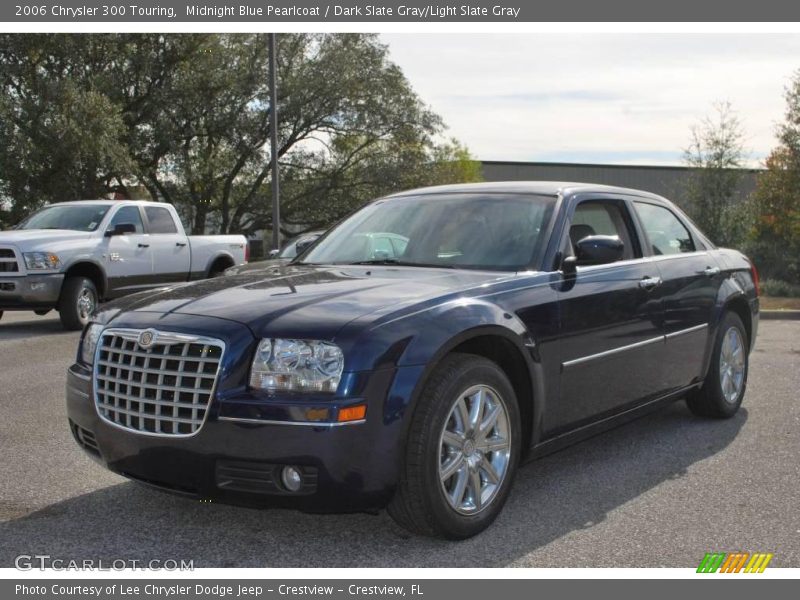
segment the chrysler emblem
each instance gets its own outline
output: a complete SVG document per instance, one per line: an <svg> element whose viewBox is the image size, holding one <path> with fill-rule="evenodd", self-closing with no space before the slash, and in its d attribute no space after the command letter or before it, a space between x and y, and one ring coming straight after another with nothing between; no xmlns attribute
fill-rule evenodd
<svg viewBox="0 0 800 600"><path fill-rule="evenodd" d="M156 339L157 335L155 331L149 329L141 332L138 338L138 345L143 348L148 348L153 345Z"/></svg>

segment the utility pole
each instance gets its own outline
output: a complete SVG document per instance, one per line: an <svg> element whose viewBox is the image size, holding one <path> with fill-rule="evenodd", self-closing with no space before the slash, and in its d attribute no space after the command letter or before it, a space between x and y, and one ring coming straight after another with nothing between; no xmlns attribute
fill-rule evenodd
<svg viewBox="0 0 800 600"><path fill-rule="evenodd" d="M276 33L268 33L269 57L269 66L270 128L272 184L271 188L272 194L272 249L278 250L280 246L280 210L279 189L278 142L278 117L277 82Z"/></svg>

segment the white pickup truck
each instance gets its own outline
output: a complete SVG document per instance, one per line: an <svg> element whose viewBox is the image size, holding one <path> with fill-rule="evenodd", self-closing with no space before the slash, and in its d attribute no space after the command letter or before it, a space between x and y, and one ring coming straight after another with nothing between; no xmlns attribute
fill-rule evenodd
<svg viewBox="0 0 800 600"><path fill-rule="evenodd" d="M5 310L32 310L41 315L56 308L66 329L80 329L86 324L100 301L167 284L217 276L229 267L248 262L248 246L246 238L240 235L187 236L175 208L168 204L144 201L89 200L48 205L21 222L15 229L0 232L0 318Z"/></svg>

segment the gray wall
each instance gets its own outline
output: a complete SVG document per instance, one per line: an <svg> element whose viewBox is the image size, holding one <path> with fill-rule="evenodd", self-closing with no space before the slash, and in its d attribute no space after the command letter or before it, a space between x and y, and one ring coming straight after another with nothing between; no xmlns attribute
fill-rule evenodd
<svg viewBox="0 0 800 600"><path fill-rule="evenodd" d="M550 163L540 162L532 163L516 162L482 161L483 175L486 181L557 181L591 183L622 186L651 192L663 196L686 209L685 191L690 177L691 170L684 167L675 167L562 163ZM755 188L756 177L759 170L743 170L743 175L737 197L742 198L750 194Z"/></svg>

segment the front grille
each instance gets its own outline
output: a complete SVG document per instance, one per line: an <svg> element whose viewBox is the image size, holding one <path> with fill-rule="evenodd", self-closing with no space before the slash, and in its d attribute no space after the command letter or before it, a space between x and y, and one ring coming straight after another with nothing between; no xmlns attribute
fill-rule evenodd
<svg viewBox="0 0 800 600"><path fill-rule="evenodd" d="M221 340L152 330L110 329L103 332L96 351L94 384L95 402L99 415L108 422L126 429L146 434L173 436L194 435L203 424L214 392L224 346Z"/></svg>
<svg viewBox="0 0 800 600"><path fill-rule="evenodd" d="M16 286L14 282L0 282L0 291L9 292L13 292L16 288Z"/></svg>
<svg viewBox="0 0 800 600"><path fill-rule="evenodd" d="M12 249L0 248L0 273L19 273L19 266L14 252Z"/></svg>

